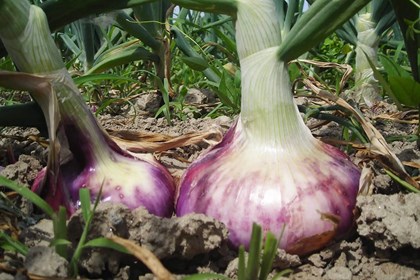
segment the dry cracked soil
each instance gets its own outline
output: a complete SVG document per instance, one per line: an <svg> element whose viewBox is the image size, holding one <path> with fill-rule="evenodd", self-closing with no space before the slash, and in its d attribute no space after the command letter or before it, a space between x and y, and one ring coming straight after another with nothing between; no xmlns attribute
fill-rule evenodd
<svg viewBox="0 0 420 280"><path fill-rule="evenodd" d="M388 176L376 160L365 161L370 169L370 180L366 181L368 190L358 196L354 228L345 240L337 240L322 250L305 257L290 255L279 249L274 261L272 274L287 269L291 271L280 279L328 279L332 280L369 279L391 280L398 279L420 279L420 195L408 192ZM150 214L143 208L129 210L123 205L102 202L97 208L88 239L112 233L133 241L151 250L178 279L188 274L211 272L221 273L235 280L237 271L237 251L230 248L227 244L228 231L222 223L201 214L193 214L182 217L160 218ZM52 238L52 222L41 215L29 202L15 196L16 212L1 209L0 229L13 234L30 248L26 257L0 249L0 279L31 279L31 274L45 277L32 279L56 279L68 277L69 263L59 256L48 245ZM47 150L37 137L38 131L32 128L6 128L1 131L0 144L0 174L24 185L31 185L38 171L46 164ZM154 118L144 112L135 116L126 114L101 116L99 121L104 127L113 131L146 131L176 137L191 132L226 131L233 121L230 117L222 116L215 119L205 118L189 118L184 121L174 120L170 126L164 118ZM91 248L85 250L80 260L80 276L85 279L156 279L141 262L130 256L108 249ZM400 136L388 145L401 161L413 166L420 164L420 154L415 142L406 141L402 136L412 134L416 126L396 118L392 119L374 118L370 116L373 124L386 137ZM175 178L179 178L185 168L213 143L204 139L184 147L178 147L156 154L161 162L169 168ZM74 245L80 238L84 223L79 211L68 221L69 239ZM313 129L314 136L333 138L340 134L340 127L333 123ZM396 111L392 106L385 106L380 111L370 115L395 115ZM350 157L358 165L363 161L354 149ZM419 170L408 165L407 170L414 176L418 176Z"/></svg>

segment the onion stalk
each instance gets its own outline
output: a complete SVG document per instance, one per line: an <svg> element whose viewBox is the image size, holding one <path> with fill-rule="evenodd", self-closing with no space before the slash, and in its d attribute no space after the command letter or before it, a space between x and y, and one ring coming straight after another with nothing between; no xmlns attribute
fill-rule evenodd
<svg viewBox="0 0 420 280"><path fill-rule="evenodd" d="M379 89L379 81L373 76L373 71L369 63L368 58L376 67L378 63L377 55L380 38L376 33L375 28L375 23L372 21L370 13L365 13L358 16L356 26L358 32L357 36L355 74L355 82L358 90L355 97L358 102L362 101L370 107L372 106L380 100Z"/></svg>
<svg viewBox="0 0 420 280"><path fill-rule="evenodd" d="M152 213L161 216L169 216L173 213L174 187L173 180L168 171L150 155L136 157L121 149L100 126L88 108L65 67L60 54L51 37L45 15L39 7L29 4L27 0L0 0L0 36L10 55L20 71L37 74L37 76L29 75L20 80L21 85L27 84L32 80L45 84L47 89L31 92L32 96L40 105L45 115L49 131L50 145L48 168L42 171L35 181L33 189L43 194L49 203L56 208L60 205L65 205L71 214L79 206L79 188L89 188L93 197L102 192L102 200L120 202L132 208L144 206ZM2 73L3 80L13 75L9 73Z"/></svg>
<svg viewBox="0 0 420 280"><path fill-rule="evenodd" d="M369 61L376 66L378 65L378 49L381 39L385 36L388 29L395 23L396 19L395 14L390 3L377 0L372 0L365 8L363 12L360 12L356 18L355 27L357 32L357 36L355 66L355 78L356 90L355 97L356 101L364 103L368 106L371 107L382 99L380 93L379 82L374 76L373 70Z"/></svg>
<svg viewBox="0 0 420 280"><path fill-rule="evenodd" d="M370 62L377 67L378 63L378 48L380 41L384 39L388 41L387 37L389 28L397 21L391 3L387 1L377 0L372 0L356 15L351 20L347 22L337 31L337 35L355 47L356 56L355 61L355 83L354 92L351 96L360 104L365 104L369 107L371 107L381 100L380 89L378 80L374 76Z"/></svg>
<svg viewBox="0 0 420 280"><path fill-rule="evenodd" d="M323 17L313 11L322 11L323 5L336 5L347 1L317 1L307 12L312 20L309 26L302 24L301 20L308 20L308 16L302 16L296 23L300 30L291 29L289 33L282 32L276 13L276 2L271 0L237 0L236 5L236 38L241 70L241 85L242 95L240 116L235 124L227 133L222 141L190 165L182 177L176 203L176 213L181 216L193 212L204 213L225 223L230 231L229 240L233 246L248 245L253 222L260 224L265 232L270 231L278 236L285 226L279 246L291 253L303 255L318 249L349 230L353 222L353 212L359 185L360 171L343 152L314 138L304 123L293 100L287 62L299 55L295 48L302 51L317 43L312 41L304 46L305 42L296 40L294 34L299 31L305 32L305 28L323 28L322 20L316 21L316 17ZM283 44L283 36L291 39ZM359 1L359 9L364 4ZM338 22L331 20L332 26ZM182 4L182 0L174 2ZM337 15L331 13L330 18ZM323 30L315 30L320 34Z"/></svg>

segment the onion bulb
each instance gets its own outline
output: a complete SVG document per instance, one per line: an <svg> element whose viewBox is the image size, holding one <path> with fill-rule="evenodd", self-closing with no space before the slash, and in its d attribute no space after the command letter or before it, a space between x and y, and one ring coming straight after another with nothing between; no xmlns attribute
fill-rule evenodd
<svg viewBox="0 0 420 280"><path fill-rule="evenodd" d="M131 208L143 206L155 215L170 217L173 213L175 190L173 179L167 170L150 155L135 157L120 148L99 125L84 101L65 66L60 53L51 36L46 17L42 9L24 0L7 0L2 2L0 13L0 36L9 54L20 71L37 75L18 73L13 74L4 72L0 74L0 82L12 84L7 78L18 81L13 83L14 87L35 88L31 92L33 97L40 106L47 122L50 143L47 168L40 172L33 185L33 190L39 193L56 209L61 205L65 206L70 214L79 207L79 188L89 188L93 200L101 194L100 200L107 201L120 202Z"/></svg>
<svg viewBox="0 0 420 280"><path fill-rule="evenodd" d="M268 0L253 1L249 0L237 1L236 38L241 69L241 86L242 94L241 113L235 124L226 134L221 142L190 165L181 178L176 204L176 214L181 216L193 212L206 214L225 223L229 231L229 240L233 246L243 245L248 248L253 222L260 224L265 231L270 231L281 237L280 247L291 253L303 255L320 248L337 236L346 232L352 225L354 208L359 185L360 171L343 152L314 138L302 119L293 100L287 63L279 59L279 44L281 40L281 30L277 21L275 3Z"/></svg>

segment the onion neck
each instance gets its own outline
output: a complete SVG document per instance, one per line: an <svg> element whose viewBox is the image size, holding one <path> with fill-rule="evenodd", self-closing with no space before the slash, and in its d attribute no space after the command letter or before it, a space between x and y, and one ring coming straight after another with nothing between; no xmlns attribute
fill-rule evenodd
<svg viewBox="0 0 420 280"><path fill-rule="evenodd" d="M80 158L84 157L83 161L90 162L101 162L111 159L113 151L122 152L108 137L103 131L90 111L65 67L61 55L52 38L49 29L47 19L42 9L23 1L12 1L8 0L1 6L4 10L0 12L0 22L6 25L0 27L0 34L7 49L20 71L39 74L49 78L54 89L53 96L41 97L45 99L57 98L59 106L60 117L54 121L61 121L65 127L72 127L66 132L68 139L78 139L78 143L68 143L76 146L77 150L81 151L85 154L73 156ZM50 108L43 108L44 114L50 114ZM49 107L49 102L43 105ZM52 133L56 133L54 127Z"/></svg>
<svg viewBox="0 0 420 280"><path fill-rule="evenodd" d="M0 8L5 10L0 10L0 36L9 54L20 71L30 73L34 73L39 74L57 70L65 67L60 54L52 38L48 25L47 19L42 9L34 5L30 5L27 1L5 1Z"/></svg>
<svg viewBox="0 0 420 280"><path fill-rule="evenodd" d="M238 3L237 19L236 24L236 38L238 55L240 60L259 51L272 47L280 45L281 41L281 31L275 4L273 0L239 0Z"/></svg>
<svg viewBox="0 0 420 280"><path fill-rule="evenodd" d="M61 120L67 134L67 138L71 141L70 145L77 145L77 150L84 154L73 156L84 158L88 164L97 163L104 163L110 160L115 160L114 152L125 154L104 132L85 103L77 88L66 69L63 69L47 74L53 81L53 86L56 92L59 101Z"/></svg>
<svg viewBox="0 0 420 280"><path fill-rule="evenodd" d="M370 63L376 66L378 65L378 59L377 55L380 38L376 32L376 24L372 21L372 17L370 13L360 14L358 18L356 26L357 32L357 41L355 63L355 86L354 99L360 103L364 103L370 107L371 107L381 99L380 93L379 82L375 77L372 69Z"/></svg>
<svg viewBox="0 0 420 280"><path fill-rule="evenodd" d="M293 100L290 79L286 62L278 60L278 52L281 41L281 32L276 13L274 1L270 0L257 1L253 0L241 0L238 9L238 17L236 25L238 53L240 57L242 94L240 122L247 139L266 149L282 152L286 151L299 150L298 147L313 147L314 139L302 119Z"/></svg>
<svg viewBox="0 0 420 280"><path fill-rule="evenodd" d="M357 33L356 60L356 64L355 68L356 74L356 81L360 81L362 78L363 72L371 72L370 76L373 76L373 72L369 63L368 57L376 67L378 63L377 55L380 38L376 32L376 24L372 21L370 13L366 13L359 16L356 25Z"/></svg>

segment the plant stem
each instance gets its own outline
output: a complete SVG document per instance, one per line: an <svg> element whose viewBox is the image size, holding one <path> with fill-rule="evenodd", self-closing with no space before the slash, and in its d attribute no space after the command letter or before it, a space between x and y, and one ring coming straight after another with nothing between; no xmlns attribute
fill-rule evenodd
<svg viewBox="0 0 420 280"><path fill-rule="evenodd" d="M236 33L237 49L240 61L250 55L271 47L278 46L281 42L281 34L280 25L277 19L276 7L273 0L264 0L260 1L256 4L255 0L244 0L239 2L238 9L236 27Z"/></svg>
<svg viewBox="0 0 420 280"><path fill-rule="evenodd" d="M369 107L381 99L379 92L379 81L374 77L374 73L370 65L371 61L376 67L378 63L378 59L377 55L380 38L377 34L375 29L376 25L372 20L371 12L359 15L356 27L358 32L357 39L355 65L355 73L356 95L355 97L356 101L366 103ZM367 56L370 60L369 63Z"/></svg>
<svg viewBox="0 0 420 280"><path fill-rule="evenodd" d="M65 68L61 55L54 42L51 36L46 18L41 8L30 4L27 0L4 0L0 2L0 36L9 54L20 71L30 73L42 73L54 71L60 69Z"/></svg>
<svg viewBox="0 0 420 280"><path fill-rule="evenodd" d="M272 0L259 1L258 6L252 0L242 1L238 7L238 15L236 24L238 53L240 58L242 89L242 103L240 121L248 139L257 143L264 143L275 148L281 146L286 150L293 151L292 146L304 147L313 141L309 130L305 125L294 103L291 91L290 79L286 63L278 60L278 46L281 42L281 32L277 18L276 6Z"/></svg>

